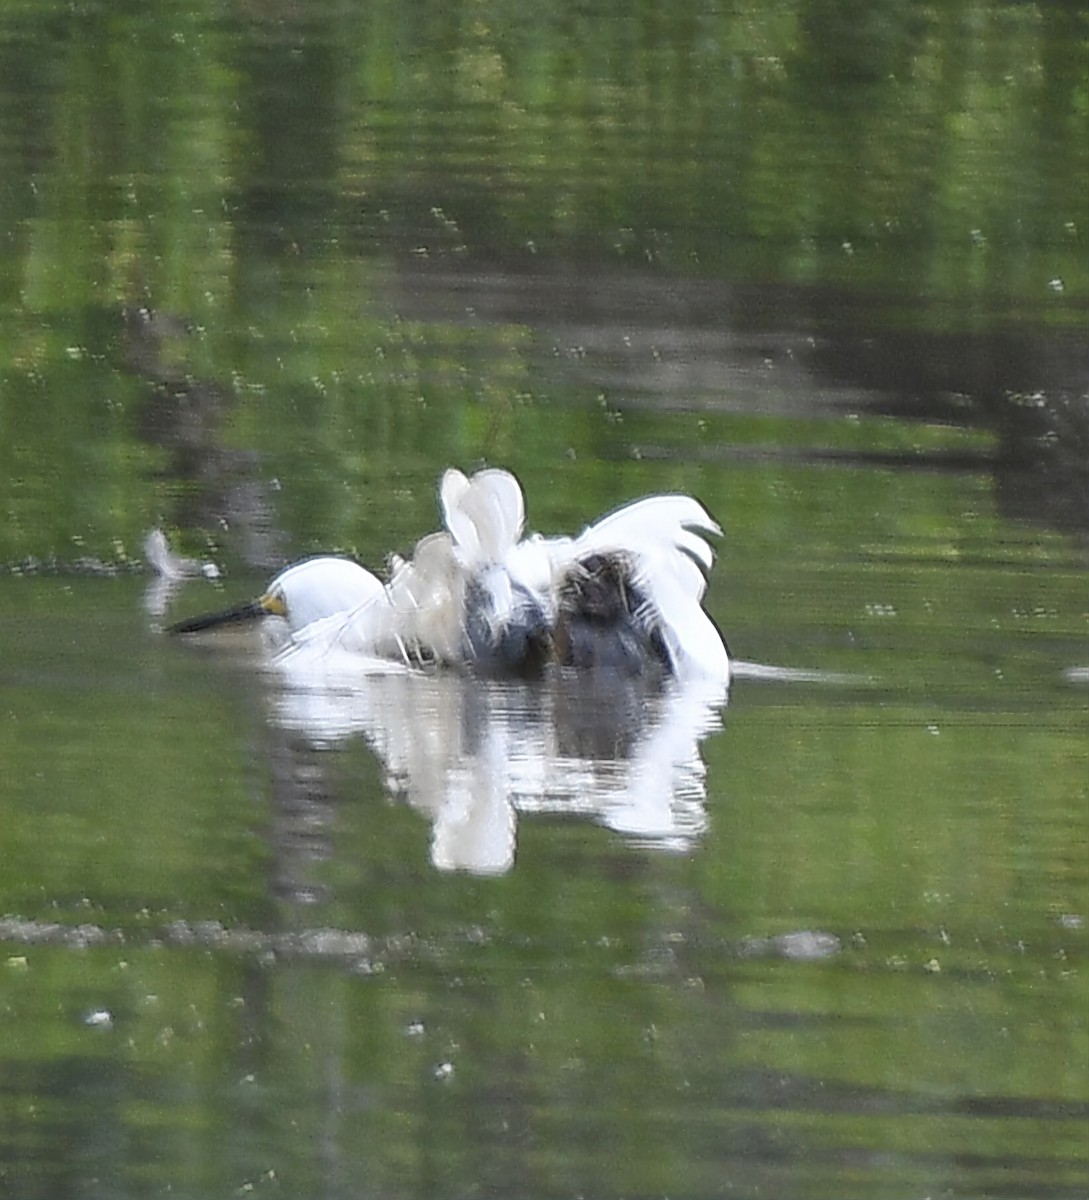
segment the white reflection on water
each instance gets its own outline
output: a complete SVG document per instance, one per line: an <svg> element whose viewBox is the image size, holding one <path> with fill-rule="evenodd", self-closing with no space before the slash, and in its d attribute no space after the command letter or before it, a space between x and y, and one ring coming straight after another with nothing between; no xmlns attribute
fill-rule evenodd
<svg viewBox="0 0 1089 1200"><path fill-rule="evenodd" d="M449 672L425 673L397 668L334 670L288 653L275 661L281 683L272 696L274 720L283 727L301 733L316 747L333 747L362 734L384 766L388 786L429 819L432 826L431 858L435 868L493 875L507 872L514 864L519 816L547 813L585 816L648 846L679 851L690 848L706 827L706 768L699 751L702 739L720 728L726 691L703 684L672 686L652 693L639 681L575 678L559 672L535 682L488 681Z"/></svg>

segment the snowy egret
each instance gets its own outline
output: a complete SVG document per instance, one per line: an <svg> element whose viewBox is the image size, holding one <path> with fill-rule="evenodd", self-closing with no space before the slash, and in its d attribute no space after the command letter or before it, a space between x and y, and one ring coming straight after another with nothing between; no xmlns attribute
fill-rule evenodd
<svg viewBox="0 0 1089 1200"><path fill-rule="evenodd" d="M369 598L356 609L333 617L307 633L308 652L321 653L322 645L378 659L399 651L410 662L437 662L491 674L534 674L551 661L562 667L655 677L702 678L728 685L731 661L722 635L701 605L714 555L706 538L722 531L700 503L688 495L657 495L633 502L597 521L576 537L524 536L524 500L520 483L507 471L488 469L469 477L451 468L442 477L439 494L444 530L426 536L407 559L394 558L385 598Z"/></svg>
<svg viewBox="0 0 1089 1200"><path fill-rule="evenodd" d="M704 678L728 685L731 661L720 632L702 606L714 553L706 538L722 532L701 503L687 495L657 495L635 501L600 519L574 538L525 535L525 500L518 480L508 471L487 468L470 477L452 468L444 473L438 494L444 529L422 538L408 558L393 557L388 585L349 560L325 557L307 560L276 576L263 596L234 609L174 625L174 632L195 632L227 621L274 613L286 618L295 647L315 656L334 650L369 658L450 665L492 675L535 674L550 662L577 670L610 671L629 676Z"/></svg>

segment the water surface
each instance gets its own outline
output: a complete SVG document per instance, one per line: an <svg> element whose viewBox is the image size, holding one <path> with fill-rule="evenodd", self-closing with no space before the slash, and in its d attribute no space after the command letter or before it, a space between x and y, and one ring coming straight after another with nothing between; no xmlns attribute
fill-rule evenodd
<svg viewBox="0 0 1089 1200"><path fill-rule="evenodd" d="M1086 22L1073 8L996 3L842 11L821 5L536 7L205 4L190 0L155 11L20 4L0 18L0 638L0 1190L21 1197L293 1195L303 1197L1075 1197L1089 1190L1087 565ZM281 562L322 549L352 552L376 568L434 526L439 472L488 462L518 471L534 529L569 533L619 503L656 490L696 493L725 527L707 603L745 668L727 700L394 676L314 687L270 669L257 638L169 639L162 623L257 593ZM152 526L221 571L149 602L142 541Z"/></svg>

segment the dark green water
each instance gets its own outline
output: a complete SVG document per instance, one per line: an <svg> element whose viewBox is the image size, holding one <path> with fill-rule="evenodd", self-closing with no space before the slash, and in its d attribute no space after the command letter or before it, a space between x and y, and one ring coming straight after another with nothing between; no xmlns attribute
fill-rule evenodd
<svg viewBox="0 0 1089 1200"><path fill-rule="evenodd" d="M1089 20L1076 6L989 3L712 5L188 4L11 4L0 15L0 1191L15 1197L648 1198L1083 1197L1089 1190L1089 337L1088 326ZM726 528L707 601L738 659L815 674L738 678L725 711L440 679L361 684L341 697L287 691L244 638L188 647L159 633L140 560L150 527L225 570L170 597L170 618L253 594L281 561L322 549L350 550L375 567L433 527L440 470L488 462L519 473L534 529L560 533L648 491L693 491Z"/></svg>

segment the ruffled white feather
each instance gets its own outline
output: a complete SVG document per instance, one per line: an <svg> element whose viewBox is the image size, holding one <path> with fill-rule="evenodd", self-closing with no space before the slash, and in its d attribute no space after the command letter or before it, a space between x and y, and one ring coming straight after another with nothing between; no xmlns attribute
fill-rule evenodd
<svg viewBox="0 0 1089 1200"><path fill-rule="evenodd" d="M330 617L331 595L315 600L318 572L305 563L278 578L290 611L327 618L298 642L373 658L472 666L487 638L499 641L508 631L533 622L554 623L568 581L593 557L615 559L618 572L627 573L641 604L631 616L644 634L654 634L667 651L672 675L729 682L729 656L720 633L702 605L714 556L708 537L721 535L721 529L702 505L690 496L675 494L646 497L610 513L574 537L524 536L525 508L521 486L511 473L490 468L469 477L451 468L442 478L438 495L445 529L421 539L408 559L393 558L389 583L384 586L376 579L341 612ZM347 584L350 572L336 569L329 576ZM297 584L297 594L287 595L289 584Z"/></svg>

